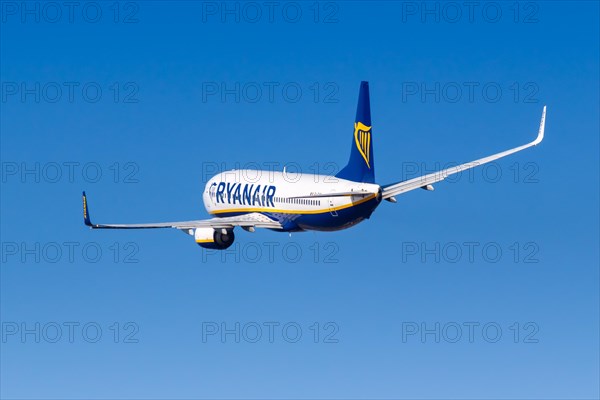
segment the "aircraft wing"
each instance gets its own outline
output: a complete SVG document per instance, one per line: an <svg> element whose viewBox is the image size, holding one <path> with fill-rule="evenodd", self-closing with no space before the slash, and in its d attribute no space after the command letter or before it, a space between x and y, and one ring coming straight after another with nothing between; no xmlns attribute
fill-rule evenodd
<svg viewBox="0 0 600 400"><path fill-rule="evenodd" d="M86 195L83 191L83 204L84 224L93 229L147 229L168 228L185 229L205 227L211 227L217 229L226 228L224 229L232 228L237 226L246 228L250 227L259 228L282 229L282 225L278 222L260 213L249 213L238 216L187 221L134 224L93 224L90 219Z"/></svg>
<svg viewBox="0 0 600 400"><path fill-rule="evenodd" d="M533 141L524 145L517 147L492 155L467 163L452 167L443 170L404 181L384 186L382 195L383 199L389 199L397 195L419 188L427 188L432 191L432 188L427 186L441 181L450 175L482 165L539 144L543 139L544 135L546 111L546 106L544 106L541 119L537 138Z"/></svg>

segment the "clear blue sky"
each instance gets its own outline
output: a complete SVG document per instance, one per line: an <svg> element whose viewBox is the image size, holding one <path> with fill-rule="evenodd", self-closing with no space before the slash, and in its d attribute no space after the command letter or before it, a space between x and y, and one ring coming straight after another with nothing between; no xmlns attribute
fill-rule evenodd
<svg viewBox="0 0 600 400"><path fill-rule="evenodd" d="M461 3L381 2L281 3L273 10L263 3L84 3L72 9L66 4L2 2L0 33L2 191L1 196L1 398L599 398L599 10L597 2L482 3L473 9ZM437 186L435 192L415 191L399 197L397 204L383 203L370 220L343 232L292 234L238 232L235 246L223 256L200 249L191 238L176 231L90 231L82 223L81 190L88 192L92 219L101 222L145 222L206 218L200 197L209 172L218 167L285 165L328 172L347 161L360 80L370 81L377 181L383 184L523 144L535 138L543 105L548 104L546 137L542 145Z"/></svg>

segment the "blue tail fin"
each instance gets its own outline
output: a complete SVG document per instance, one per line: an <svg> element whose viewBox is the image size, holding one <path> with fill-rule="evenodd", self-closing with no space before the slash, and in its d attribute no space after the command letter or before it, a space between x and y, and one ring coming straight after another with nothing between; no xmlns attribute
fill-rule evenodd
<svg viewBox="0 0 600 400"><path fill-rule="evenodd" d="M335 177L360 182L375 183L374 164L370 108L369 87L368 82L362 81L360 87L359 96L350 156L349 162Z"/></svg>

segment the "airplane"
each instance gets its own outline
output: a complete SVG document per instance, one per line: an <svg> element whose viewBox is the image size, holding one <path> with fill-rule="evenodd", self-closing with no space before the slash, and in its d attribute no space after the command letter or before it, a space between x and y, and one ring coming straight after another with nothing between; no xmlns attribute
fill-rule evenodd
<svg viewBox="0 0 600 400"><path fill-rule="evenodd" d="M83 213L85 225L93 229L128 229L175 228L193 236L197 244L204 248L223 250L231 246L235 240L234 229L238 227L253 233L257 227L282 232L321 231L335 231L349 228L370 217L383 200L396 203L396 196L418 189L433 190L433 184L443 181L446 177L499 159L537 145L543 141L545 127L546 105L543 109L537 137L532 142L470 162L418 177L382 186L375 182L372 128L370 106L369 83L363 80L360 85L359 96L348 164L334 176L314 174L296 174L292 180L286 171L243 170L232 170L219 173L206 182L203 194L203 200L206 211L215 217L210 219L185 221L135 224L93 224L91 220L85 192L83 192Z"/></svg>

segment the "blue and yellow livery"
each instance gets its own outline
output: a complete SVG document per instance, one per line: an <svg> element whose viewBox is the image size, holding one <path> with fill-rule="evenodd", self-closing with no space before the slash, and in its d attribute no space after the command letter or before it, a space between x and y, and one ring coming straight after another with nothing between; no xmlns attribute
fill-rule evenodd
<svg viewBox="0 0 600 400"><path fill-rule="evenodd" d="M498 159L539 144L544 138L546 107L544 107L536 139L529 143L467 163L416 178L382 186L376 184L372 125L368 82L361 82L358 102L351 140L350 157L346 166L335 176L304 174L291 180L285 172L237 170L228 171L218 174L208 181L203 192L203 202L207 211L213 218L201 220L139 224L93 224L90 219L86 195L83 191L83 212L85 225L95 229L124 229L175 228L192 235L199 246L216 249L226 249L234 242L234 230L237 226L252 233L256 228L264 228L282 232L315 231L333 231L349 228L370 217L383 200L395 203L397 195L420 188L433 190L433 184L442 181L448 176Z"/></svg>

